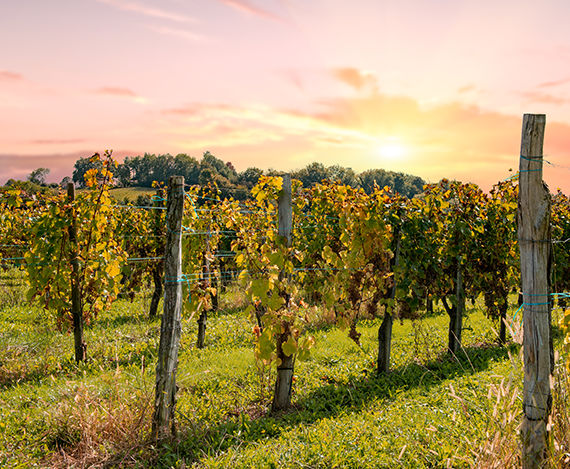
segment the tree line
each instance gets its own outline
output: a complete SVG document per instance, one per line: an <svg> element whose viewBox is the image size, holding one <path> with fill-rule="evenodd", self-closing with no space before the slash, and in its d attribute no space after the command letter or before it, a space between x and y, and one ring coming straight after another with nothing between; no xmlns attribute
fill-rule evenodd
<svg viewBox="0 0 570 469"><path fill-rule="evenodd" d="M250 167L241 172L237 171L231 162L225 162L206 151L200 160L186 154L179 154L175 156L168 154L152 154L146 153L142 156L126 157L115 170L115 184L120 187L152 187L154 181L165 185L173 174L183 176L187 184L205 186L215 184L224 196L230 196L242 200L248 197L248 193L257 183L260 176L281 176L284 172L272 169L265 171L256 167ZM394 191L411 198L422 191L425 182L422 178L404 173L387 171L382 169L371 169L358 174L350 168L346 168L339 165L326 166L321 163L314 162L301 169L291 172L292 178L297 179L307 188L323 181L335 181L356 188L363 188L367 193L371 193L376 185L380 187L388 186ZM79 187L84 187L84 174L91 169L100 169L101 161L86 157L76 161L72 178Z"/></svg>

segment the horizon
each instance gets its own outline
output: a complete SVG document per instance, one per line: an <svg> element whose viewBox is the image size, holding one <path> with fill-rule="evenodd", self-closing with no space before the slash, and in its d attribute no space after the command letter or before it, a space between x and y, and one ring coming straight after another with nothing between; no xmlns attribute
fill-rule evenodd
<svg viewBox="0 0 570 469"><path fill-rule="evenodd" d="M432 183L444 178L476 183L484 190L514 174L518 168L523 113L546 113L544 153L544 179L554 193L558 187L569 194L570 116L570 33L565 24L570 5L562 0L539 4L526 0L485 1L468 4L446 0L436 3L414 0L393 3L364 0L348 6L340 0L198 0L192 3L181 0L85 0L81 2L23 0L0 6L5 23L0 35L5 44L12 44L0 60L0 99L4 110L0 118L0 160L4 169L0 184L10 179L25 179L32 170L45 166L51 170L47 181L56 182L72 174L74 161L109 148L120 162L126 156L185 153L199 159L206 150L241 171L251 166L289 172L315 162L352 168L357 174L370 168L412 174Z"/></svg>

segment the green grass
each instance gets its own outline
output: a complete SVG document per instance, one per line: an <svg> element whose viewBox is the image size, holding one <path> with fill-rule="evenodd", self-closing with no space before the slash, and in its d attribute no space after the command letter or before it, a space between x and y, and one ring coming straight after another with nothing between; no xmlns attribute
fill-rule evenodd
<svg viewBox="0 0 570 469"><path fill-rule="evenodd" d="M482 449L499 430L514 433L520 414L521 369L518 344L497 347L491 322L474 306L465 322L464 352L452 360L444 354L448 316L439 313L420 322L395 323L392 354L393 372L379 378L375 373L376 335L380 320L364 321L360 326L362 348L349 339L346 332L330 327L315 331L316 344L308 361L296 363L292 411L278 415L269 414L274 372L257 368L252 351L252 322L235 306L209 316L205 349L196 349L196 318L184 320L178 374L177 441L156 449L148 441L153 402L155 362L161 321L147 319L148 298L139 298L134 302L120 301L85 330L89 361L78 366L73 360L73 338L69 332L58 332L54 315L35 306L5 304L0 310L0 467L156 467L206 467L210 468L289 467L478 467ZM226 305L239 303L235 290L221 302ZM497 413L498 403L506 407ZM495 399L498 391L505 399Z"/></svg>
<svg viewBox="0 0 570 469"><path fill-rule="evenodd" d="M135 201L140 196L151 196L155 194L155 189L144 187L129 187L125 188L116 188L110 190L110 195L118 201L123 201L126 197L130 202Z"/></svg>

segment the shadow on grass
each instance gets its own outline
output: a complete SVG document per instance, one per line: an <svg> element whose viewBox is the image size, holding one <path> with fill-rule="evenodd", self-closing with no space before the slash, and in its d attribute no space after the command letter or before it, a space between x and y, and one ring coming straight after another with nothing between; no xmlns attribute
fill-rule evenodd
<svg viewBox="0 0 570 469"><path fill-rule="evenodd" d="M284 431L300 425L312 424L323 418L332 418L346 411L359 411L369 402L379 399L392 401L397 392L418 388L427 390L447 380L478 373L487 369L491 362L505 359L518 350L519 345L513 344L503 347L491 344L476 347L466 347L459 357L449 357L446 353L425 364L412 363L395 369L387 375L377 375L375 370L368 370L338 382L332 377L325 376L321 378L325 384L294 404L292 411L273 415L255 411L229 416L224 422L213 426L200 422L194 422L181 415L179 420L190 425L180 436L177 445L168 446L168 458L172 457L174 452L180 458L194 461L202 455L223 452L234 446L252 443L279 435ZM165 463L162 457L158 457L157 464Z"/></svg>
<svg viewBox="0 0 570 469"><path fill-rule="evenodd" d="M487 369L492 361L503 360L520 348L516 343L503 347L492 344L487 344L480 347L467 347L456 357L451 357L444 352L434 360L424 364L416 363L410 363L395 369L387 374L377 375L375 370L366 373L347 382L336 383L332 378L327 378L328 384L317 389L309 396L298 404L301 409L300 415L308 412L310 416L314 416L313 420L333 416L347 409L358 410L372 399L377 398L390 400L395 391L405 391L414 388L422 388L426 390L447 380L478 373ZM293 422L297 422L297 416L284 417ZM299 420L305 423L309 420Z"/></svg>

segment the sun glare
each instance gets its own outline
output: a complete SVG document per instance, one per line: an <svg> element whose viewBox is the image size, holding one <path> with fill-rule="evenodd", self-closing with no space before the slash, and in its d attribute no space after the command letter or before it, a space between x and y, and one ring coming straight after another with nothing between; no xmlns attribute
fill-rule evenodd
<svg viewBox="0 0 570 469"><path fill-rule="evenodd" d="M399 160L404 158L407 153L407 149L406 145L402 143L399 139L395 138L388 138L379 143L377 147L377 154L384 159L389 160Z"/></svg>

